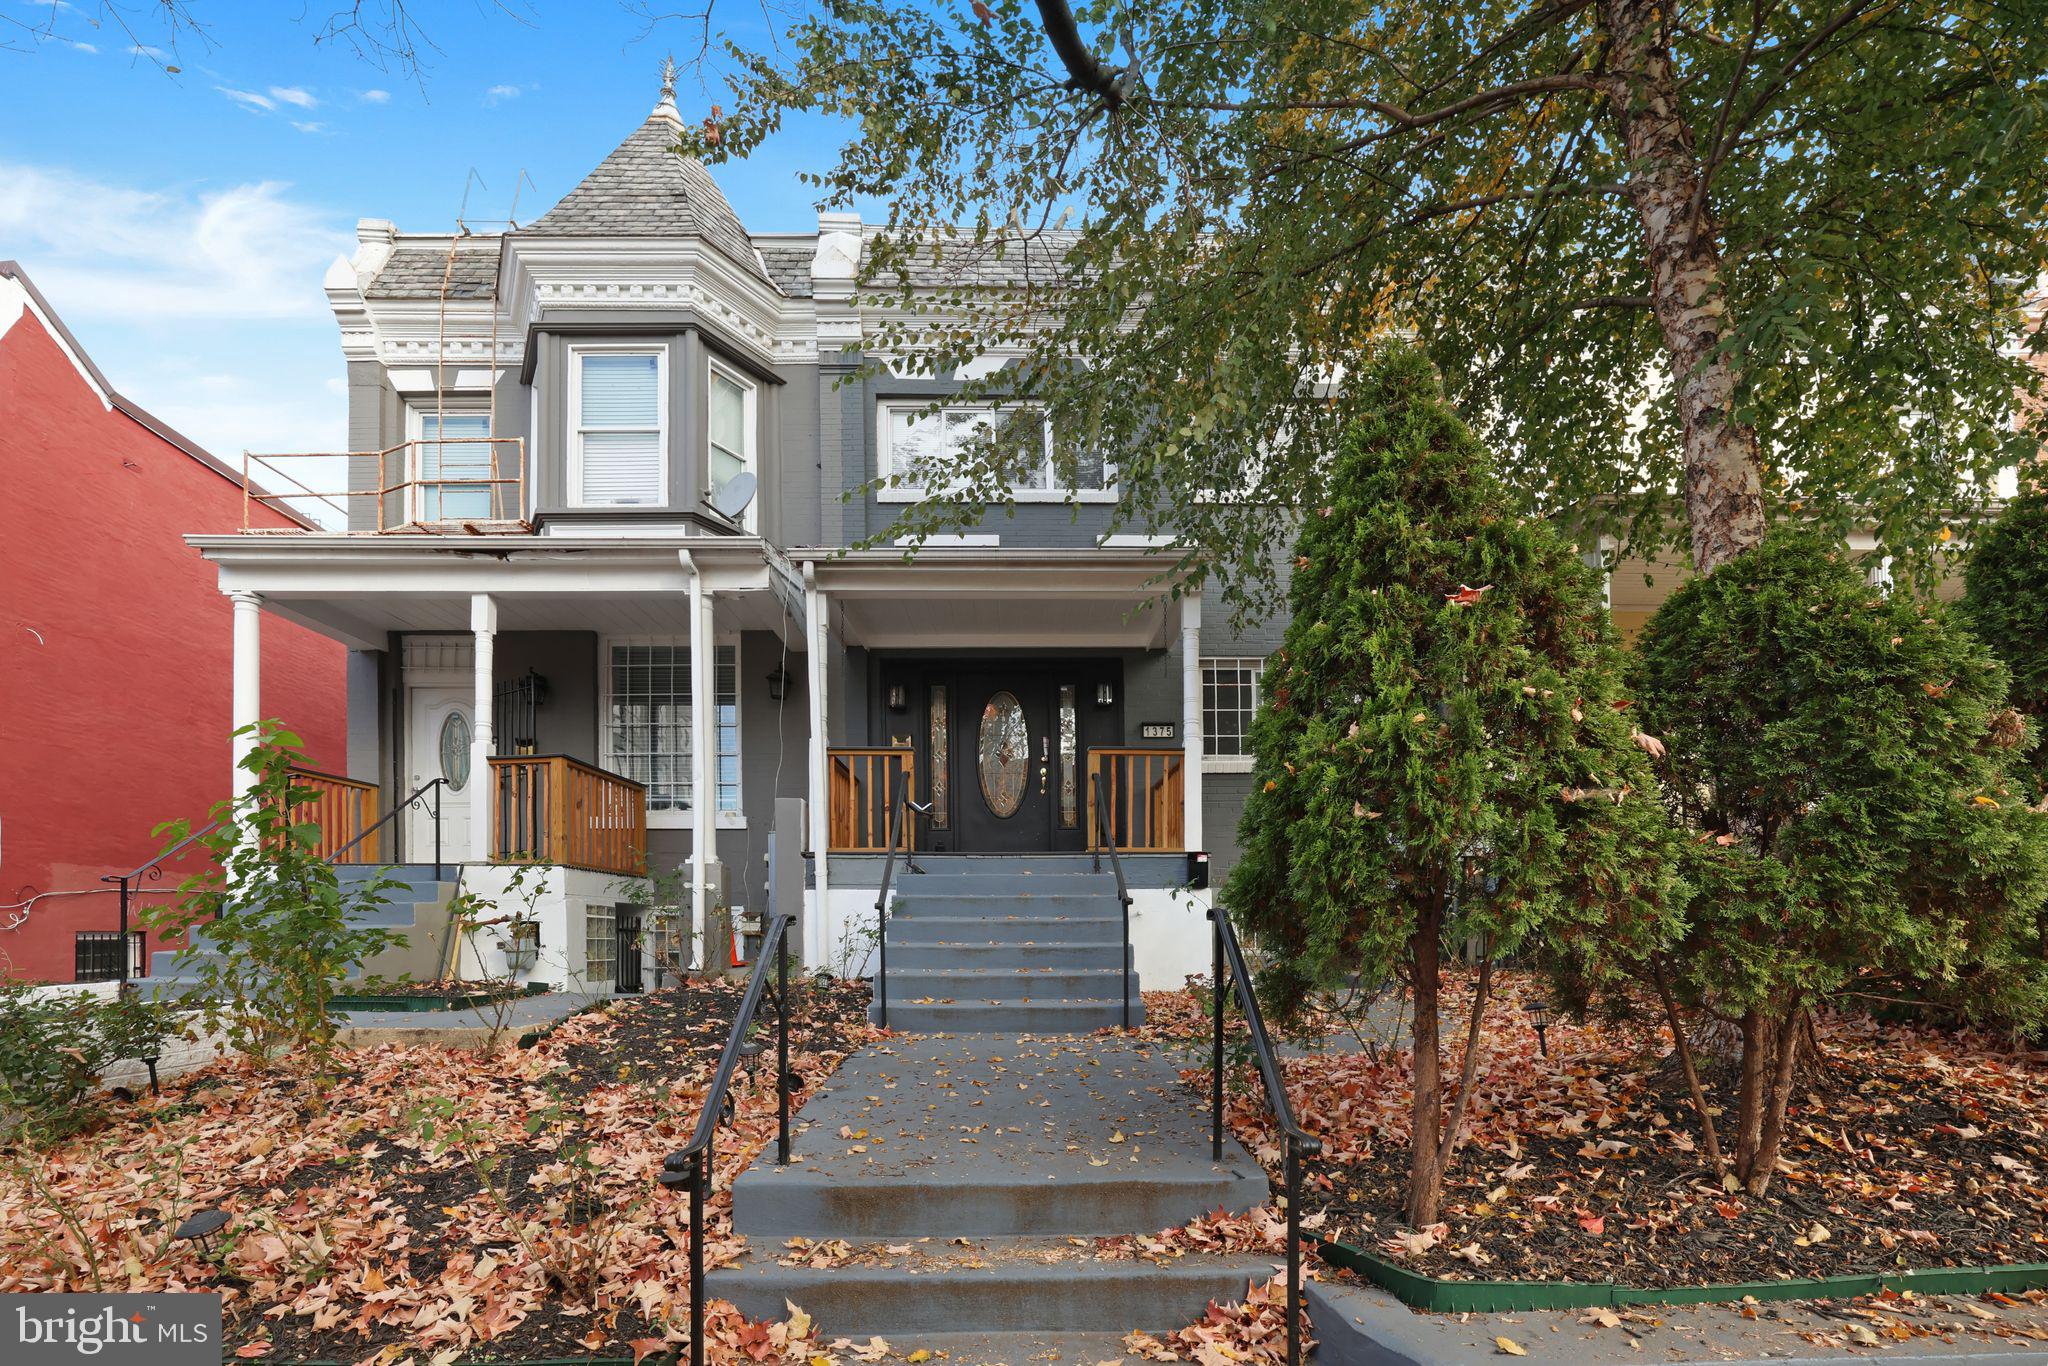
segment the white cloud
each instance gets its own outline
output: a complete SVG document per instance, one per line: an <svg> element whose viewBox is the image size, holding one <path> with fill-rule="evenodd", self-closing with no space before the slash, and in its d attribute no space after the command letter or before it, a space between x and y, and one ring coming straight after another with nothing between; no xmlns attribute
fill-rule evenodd
<svg viewBox="0 0 2048 1366"><path fill-rule="evenodd" d="M170 54L163 49L149 45L137 44L132 46L128 49L129 55L140 56L160 61L167 58Z"/></svg>
<svg viewBox="0 0 2048 1366"><path fill-rule="evenodd" d="M0 233L65 315L98 316L140 323L190 319L326 319L321 280L326 263L352 249L352 238L325 214L289 196L283 183L255 182L210 192L147 189L104 183L61 169L0 162L0 182L10 189L0 200Z"/></svg>
<svg viewBox="0 0 2048 1366"><path fill-rule="evenodd" d="M98 47L87 42L65 39L63 41L77 51L90 55L96 55L99 51Z"/></svg>
<svg viewBox="0 0 2048 1366"><path fill-rule="evenodd" d="M224 86L215 86L219 92L246 108L262 112L269 112L276 109L276 101L268 96L254 92L240 90Z"/></svg>
<svg viewBox="0 0 2048 1366"><path fill-rule="evenodd" d="M487 106L494 106L503 102L516 98L523 93L523 87L516 84L498 84L490 87L484 92L483 103Z"/></svg>
<svg viewBox="0 0 2048 1366"><path fill-rule="evenodd" d="M324 133L327 129L327 124L316 121L302 121L292 120L292 127L298 131L308 134L317 134Z"/></svg>
<svg viewBox="0 0 2048 1366"><path fill-rule="evenodd" d="M303 88L270 86L268 94L277 102L309 110L315 108L319 102L317 98Z"/></svg>
<svg viewBox="0 0 2048 1366"><path fill-rule="evenodd" d="M360 92L356 98L365 103L382 105L388 103L391 97L388 91L381 89L368 89Z"/></svg>

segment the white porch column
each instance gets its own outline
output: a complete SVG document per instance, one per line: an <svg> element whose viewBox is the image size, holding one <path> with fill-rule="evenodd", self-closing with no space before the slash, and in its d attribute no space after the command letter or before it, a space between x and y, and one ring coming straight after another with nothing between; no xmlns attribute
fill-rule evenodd
<svg viewBox="0 0 2048 1366"><path fill-rule="evenodd" d="M1202 765L1203 759L1202 688L1200 660L1201 594L1192 590L1181 598L1181 640L1183 680L1184 811L1184 846L1190 851L1204 850Z"/></svg>
<svg viewBox="0 0 2048 1366"><path fill-rule="evenodd" d="M814 859L815 896L812 913L805 916L803 927L803 961L807 967L823 966L829 960L829 845L830 841L828 676L826 656L830 633L827 595L817 584L815 563L807 560L802 567L805 584L806 682L810 704L810 731L808 751L808 803L809 841Z"/></svg>
<svg viewBox="0 0 2048 1366"><path fill-rule="evenodd" d="M699 948L699 966L710 967L714 953L727 954L727 946L706 943L711 895L710 866L715 858L716 805L715 638L712 621L713 597L705 588L702 573L686 549L678 554L689 576L689 645L691 690L692 842L692 917L694 942Z"/></svg>
<svg viewBox="0 0 2048 1366"><path fill-rule="evenodd" d="M498 616L495 601L490 595L478 593L471 597L474 665L474 687L470 784L471 824L471 860L481 863L490 861L494 810L494 778L489 761L494 751L494 645Z"/></svg>
<svg viewBox="0 0 2048 1366"><path fill-rule="evenodd" d="M232 606L232 663L231 730L239 732L261 720L260 672L261 668L260 631L262 600L256 592L238 590L228 593ZM231 741L231 797L240 798L252 788L256 777L241 765L257 746L255 733L236 734Z"/></svg>

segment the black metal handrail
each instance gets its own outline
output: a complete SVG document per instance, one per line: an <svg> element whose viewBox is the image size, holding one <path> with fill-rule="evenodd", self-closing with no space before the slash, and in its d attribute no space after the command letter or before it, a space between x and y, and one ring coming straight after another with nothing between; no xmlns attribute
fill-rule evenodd
<svg viewBox="0 0 2048 1366"><path fill-rule="evenodd" d="M438 789L444 788L449 780L436 776L396 803L382 816L326 860L330 864L336 863L405 810L422 803L430 792L434 794L430 811L433 820L434 840L434 861L436 880L440 880L443 867L441 793Z"/></svg>
<svg viewBox="0 0 2048 1366"><path fill-rule="evenodd" d="M100 880L104 883L118 883L118 931L122 945L127 945L130 931L132 899L136 883L146 878L153 881L162 879L162 865L220 827L225 822L223 817L190 834L129 872L117 875L105 875ZM125 949L123 966L116 993L126 995L131 978L126 962ZM147 958L145 954L144 967L147 976Z"/></svg>
<svg viewBox="0 0 2048 1366"><path fill-rule="evenodd" d="M1212 1158L1221 1162L1223 1147L1224 1036L1226 976L1241 1005L1266 1096L1285 1141L1283 1173L1286 1207L1288 1366L1300 1366L1300 1318L1303 1311L1300 1287L1300 1185L1302 1160L1321 1152L1321 1141L1298 1124L1235 933L1225 908L1218 904L1209 910L1214 945L1212 1095Z"/></svg>
<svg viewBox="0 0 2048 1366"><path fill-rule="evenodd" d="M1130 911L1132 900L1108 816L1109 798L1103 773L1098 770L1091 775L1094 788L1092 805L1096 816L1097 846L1094 852L1094 871L1101 872L1101 849L1105 844L1109 849L1122 916L1122 997L1121 1013L1122 1029L1129 1030L1131 1026L1130 1013L1132 954L1130 932Z"/></svg>
<svg viewBox="0 0 2048 1366"><path fill-rule="evenodd" d="M775 964L777 1015L778 1165L788 1165L791 1157L787 930L794 916L780 911L771 918L744 995L704 1099L703 1108L689 1142L666 1158L658 1181L667 1190L686 1189L690 1196L690 1359L693 1366L704 1366L704 1202L711 1180L710 1154L718 1122L731 1117L730 1083L741 1061L759 1054L762 1046L745 1041L766 988L767 969L771 961Z"/></svg>
<svg viewBox="0 0 2048 1366"><path fill-rule="evenodd" d="M875 905L877 917L878 972L877 979L878 1023L883 1029L888 1027L887 935L887 905L898 844L903 846L906 873L923 874L915 864L914 843L910 838L911 820L928 816L932 808L929 803L921 807L910 799L906 777L899 768L893 778L895 790L890 806L891 824L888 849Z"/></svg>

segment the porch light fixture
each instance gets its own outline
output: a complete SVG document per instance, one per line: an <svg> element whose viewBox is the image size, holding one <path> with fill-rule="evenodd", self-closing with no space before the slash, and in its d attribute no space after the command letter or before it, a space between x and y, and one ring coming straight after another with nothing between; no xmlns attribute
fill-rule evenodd
<svg viewBox="0 0 2048 1366"><path fill-rule="evenodd" d="M779 665L766 676L769 700L778 702L784 699L792 677Z"/></svg>
<svg viewBox="0 0 2048 1366"><path fill-rule="evenodd" d="M1110 708L1114 703L1114 689L1112 684L1106 680L1098 683L1095 693L1095 705L1099 708Z"/></svg>
<svg viewBox="0 0 2048 1366"><path fill-rule="evenodd" d="M887 690L886 699L888 709L894 712L902 712L907 710L907 690L903 684L891 684Z"/></svg>
<svg viewBox="0 0 2048 1366"><path fill-rule="evenodd" d="M212 1256L216 1249L217 1240L230 1219L228 1212L218 1209L204 1209L195 1213L182 1222L173 1233L174 1240L194 1242L204 1256Z"/></svg>
<svg viewBox="0 0 2048 1366"><path fill-rule="evenodd" d="M1547 1031L1551 1022L1550 1009L1545 1001L1539 999L1529 1002L1527 1009L1539 1041L1539 1049L1542 1056L1547 1057Z"/></svg>

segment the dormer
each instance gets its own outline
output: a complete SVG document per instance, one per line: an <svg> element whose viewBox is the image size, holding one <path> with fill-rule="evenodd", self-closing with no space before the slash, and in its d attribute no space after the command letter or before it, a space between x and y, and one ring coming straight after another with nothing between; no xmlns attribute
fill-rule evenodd
<svg viewBox="0 0 2048 1366"><path fill-rule="evenodd" d="M668 84L647 120L543 217L506 235L502 283L511 327L524 337L522 378L531 388L534 461L532 507L544 529L562 532L696 524L709 531L732 530L705 509L708 499L742 472L754 475L764 492L773 488L774 391L784 383L777 370L787 300L737 216L702 163L677 151L683 128ZM764 530L760 495L741 516L745 531Z"/></svg>

